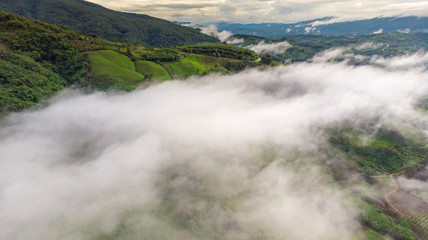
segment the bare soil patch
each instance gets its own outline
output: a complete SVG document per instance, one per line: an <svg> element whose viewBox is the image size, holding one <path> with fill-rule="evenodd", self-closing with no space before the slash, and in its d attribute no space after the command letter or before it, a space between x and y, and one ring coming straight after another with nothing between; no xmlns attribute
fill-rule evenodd
<svg viewBox="0 0 428 240"><path fill-rule="evenodd" d="M391 199L393 203L406 212L415 213L428 213L428 203L425 202L421 199L417 197L409 192L401 190L400 190L391 195Z"/></svg>

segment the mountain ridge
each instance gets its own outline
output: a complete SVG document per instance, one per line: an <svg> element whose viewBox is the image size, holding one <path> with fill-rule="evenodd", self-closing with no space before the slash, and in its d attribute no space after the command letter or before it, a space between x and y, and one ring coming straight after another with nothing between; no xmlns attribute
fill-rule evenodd
<svg viewBox="0 0 428 240"><path fill-rule="evenodd" d="M379 17L370 19L329 23L328 21L334 19L330 17L288 24L286 23L256 23L248 24L221 22L216 24L219 31L230 31L236 34L246 34L266 37L270 38L303 35L338 35L351 36L362 35L385 32L421 32L428 31L428 17L418 17L414 16L402 17Z"/></svg>

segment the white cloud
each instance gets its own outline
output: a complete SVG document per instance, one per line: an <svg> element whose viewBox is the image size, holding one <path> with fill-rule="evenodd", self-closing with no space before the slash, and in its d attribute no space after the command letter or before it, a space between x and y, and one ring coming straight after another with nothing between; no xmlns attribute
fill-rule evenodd
<svg viewBox="0 0 428 240"><path fill-rule="evenodd" d="M428 118L413 107L416 101L428 92L428 73L405 63L403 68L391 70L372 66L351 66L319 62L294 64L263 71L252 70L229 76L209 76L182 81L171 81L123 94L99 93L88 95L66 91L43 109L14 114L2 120L0 131L0 234L1 239L29 240L36 239L95 239L104 236L114 236L119 239L249 239L261 237L276 239L358 239L359 223L357 210L345 191L336 185L325 171L324 162L331 160L329 154L323 151L326 142L324 128L339 125L344 122L356 124L377 118L385 126L407 126L419 121L421 127L427 127ZM389 62L404 60L398 57Z"/></svg>
<svg viewBox="0 0 428 240"><path fill-rule="evenodd" d="M356 50L371 49L376 49L380 48L384 46L384 44L380 43L369 42L365 42L365 43L360 44L356 46L355 47Z"/></svg>
<svg viewBox="0 0 428 240"><path fill-rule="evenodd" d="M338 58L344 58L346 54L344 53L347 48L333 48L321 52L315 55L311 60L311 61L316 62L328 62L334 60Z"/></svg>
<svg viewBox="0 0 428 240"><path fill-rule="evenodd" d="M315 31L317 29L314 27L306 27L305 30L306 35L307 34Z"/></svg>
<svg viewBox="0 0 428 240"><path fill-rule="evenodd" d="M280 54L284 53L287 49L291 47L292 45L286 41L273 43L267 43L264 41L262 41L255 45L251 45L244 47L251 50L259 54L267 53Z"/></svg>
<svg viewBox="0 0 428 240"><path fill-rule="evenodd" d="M387 58L376 55L370 56L365 56L346 52L352 48L350 47L347 48L343 47L341 48L334 48L323 51L315 55L310 61L318 63L327 62L344 61L342 62L347 63L351 61L355 63L355 62L367 64L381 68L392 70L400 70L412 69L417 71L425 72L428 68L428 52L420 51L416 53L398 56L391 58ZM385 46L380 43L366 42L352 47L356 50L371 49L375 49Z"/></svg>
<svg viewBox="0 0 428 240"><path fill-rule="evenodd" d="M379 30L373 32L373 34L381 34L383 31L383 29L379 29Z"/></svg>
<svg viewBox="0 0 428 240"><path fill-rule="evenodd" d="M373 64L390 68L391 69L407 69L409 68L418 69L422 71L428 68L428 53L422 51L415 54L409 55L400 56L395 58L384 58L376 56L375 56L370 59L370 63Z"/></svg>
<svg viewBox="0 0 428 240"><path fill-rule="evenodd" d="M218 38L220 41L229 43L230 44L238 44L244 42L244 40L243 39L235 38L233 37L233 33L229 31L225 31L219 32L217 26L215 25L210 25L206 27L198 27L196 28L200 28L202 33Z"/></svg>
<svg viewBox="0 0 428 240"><path fill-rule="evenodd" d="M410 33L411 29L409 28L405 28L407 29L399 30L398 31L398 32L403 33Z"/></svg>

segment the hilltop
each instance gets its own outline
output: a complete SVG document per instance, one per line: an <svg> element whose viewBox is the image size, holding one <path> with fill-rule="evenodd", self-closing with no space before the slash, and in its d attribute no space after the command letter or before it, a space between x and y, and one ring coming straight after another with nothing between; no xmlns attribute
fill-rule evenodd
<svg viewBox="0 0 428 240"><path fill-rule="evenodd" d="M29 18L40 20L48 23L67 26L76 31L84 33L92 33L113 41L121 41L138 42L146 45L155 46L172 47L193 44L203 42L218 42L218 39L203 34L198 30L177 25L168 21L141 14L134 14L115 11L108 9L96 4L81 0L0 0L0 11L3 11L20 15Z"/></svg>

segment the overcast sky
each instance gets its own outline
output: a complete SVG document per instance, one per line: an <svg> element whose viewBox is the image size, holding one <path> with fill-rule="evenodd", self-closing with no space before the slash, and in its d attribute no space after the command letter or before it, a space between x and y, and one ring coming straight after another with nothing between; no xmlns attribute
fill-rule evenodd
<svg viewBox="0 0 428 240"><path fill-rule="evenodd" d="M155 0L88 0L112 9L129 12L141 13L173 21L189 21L195 23L216 22L220 21L239 22L295 22L329 16L333 16L345 19L358 19L371 18L379 16L413 15L422 16L428 15L428 1L416 0L346 0L342 1L332 0Z"/></svg>

